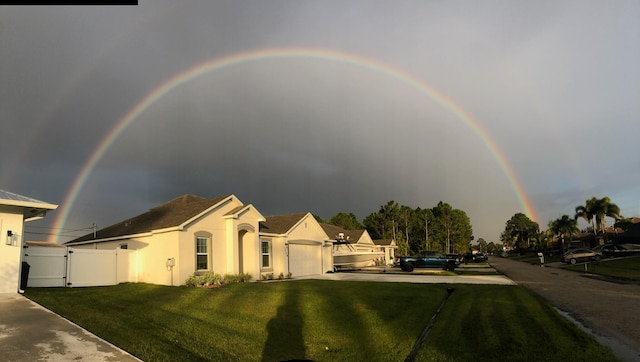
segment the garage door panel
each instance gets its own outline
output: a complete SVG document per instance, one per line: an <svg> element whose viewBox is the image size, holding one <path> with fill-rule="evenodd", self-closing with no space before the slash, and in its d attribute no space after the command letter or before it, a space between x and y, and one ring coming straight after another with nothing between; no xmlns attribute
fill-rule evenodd
<svg viewBox="0 0 640 362"><path fill-rule="evenodd" d="M293 244L289 244L289 267L293 277L300 276L305 276L321 274L322 273L321 268L321 247L317 245Z"/></svg>

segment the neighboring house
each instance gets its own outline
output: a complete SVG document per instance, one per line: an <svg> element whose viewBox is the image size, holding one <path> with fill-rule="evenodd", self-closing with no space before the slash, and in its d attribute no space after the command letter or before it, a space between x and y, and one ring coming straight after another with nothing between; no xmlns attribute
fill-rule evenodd
<svg viewBox="0 0 640 362"><path fill-rule="evenodd" d="M311 213L300 213L267 217L265 221L260 223L261 251L272 250L273 273L276 278L281 272L286 276L290 271L293 277L322 274L333 269L332 252L332 245L323 229Z"/></svg>
<svg viewBox="0 0 640 362"><path fill-rule="evenodd" d="M336 240L340 234L354 247L356 251L369 252L376 251L375 246L369 234L366 230L348 230L336 225L326 224L320 224L330 240Z"/></svg>
<svg viewBox="0 0 640 362"><path fill-rule="evenodd" d="M320 224L331 241L338 239L340 234L352 245L357 252L384 252L384 260L380 259L375 262L386 264L392 264L393 262L395 243L389 240L388 243L378 245L375 241L371 239L370 235L367 230L346 230L341 227L329 224Z"/></svg>
<svg viewBox="0 0 640 362"><path fill-rule="evenodd" d="M266 218L250 204L245 205L233 195L210 199L192 195L183 195L142 214L65 243L74 248L117 249L136 249L135 281L167 285L181 285L192 273L213 272L220 274L232 274L246 273L259 280L262 275L287 275L298 276L319 274L332 269L330 248L324 248L326 236L311 213L277 216Z"/></svg>
<svg viewBox="0 0 640 362"><path fill-rule="evenodd" d="M384 252L385 258L385 264L389 265L394 263L395 253L397 249L397 245L394 240L390 239L378 239L373 241L376 247L376 251Z"/></svg>
<svg viewBox="0 0 640 362"><path fill-rule="evenodd" d="M0 293L15 293L19 291L20 283L20 276L24 223L43 218L49 210L54 210L59 206L5 191L0 189L0 275L2 275L0 282Z"/></svg>

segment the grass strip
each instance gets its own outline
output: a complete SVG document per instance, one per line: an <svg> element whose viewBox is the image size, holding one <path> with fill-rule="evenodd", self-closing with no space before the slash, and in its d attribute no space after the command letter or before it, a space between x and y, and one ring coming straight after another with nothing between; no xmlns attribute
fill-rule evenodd
<svg viewBox="0 0 640 362"><path fill-rule="evenodd" d="M598 262L591 262L587 264L586 271L584 264L566 266L565 269L580 272L584 272L606 276L623 280L634 281L640 281L640 257L629 257L627 258L602 260Z"/></svg>

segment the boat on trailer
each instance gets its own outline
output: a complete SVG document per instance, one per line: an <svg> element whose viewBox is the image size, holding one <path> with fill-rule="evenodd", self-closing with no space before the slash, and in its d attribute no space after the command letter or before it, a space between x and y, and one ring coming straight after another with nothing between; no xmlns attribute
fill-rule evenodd
<svg viewBox="0 0 640 362"><path fill-rule="evenodd" d="M348 237L345 238L344 233L339 233L333 243L333 261L335 270L348 269L353 269L376 265L376 260L381 260L384 256L384 252L366 251L359 251L351 244Z"/></svg>

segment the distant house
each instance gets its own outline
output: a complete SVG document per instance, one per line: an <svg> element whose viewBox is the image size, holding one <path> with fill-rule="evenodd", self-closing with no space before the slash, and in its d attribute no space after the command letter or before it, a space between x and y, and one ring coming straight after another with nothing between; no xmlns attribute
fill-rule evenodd
<svg viewBox="0 0 640 362"><path fill-rule="evenodd" d="M395 254L397 249L397 245L394 240L390 239L377 239L372 241L376 247L376 251L384 252L385 257L385 261L387 265L393 264L395 258Z"/></svg>
<svg viewBox="0 0 640 362"><path fill-rule="evenodd" d="M326 243L326 235L310 213L265 217L250 204L244 204L233 195L209 199L193 195L183 195L139 215L65 243L75 248L114 249L132 249L137 251L135 277L137 281L164 285L181 284L193 273L214 272L221 274L249 273L255 280L264 275L287 275L298 276L319 274L332 269L330 245Z"/></svg>
<svg viewBox="0 0 640 362"><path fill-rule="evenodd" d="M384 260L375 260L378 262L388 264L392 264L395 256L394 250L397 248L394 241L390 240L372 240L367 230L347 230L335 225L325 224L321 224L329 239L334 240L341 234L346 239L349 241L356 251L361 252L384 252Z"/></svg>
<svg viewBox="0 0 640 362"><path fill-rule="evenodd" d="M19 291L20 283L20 275L24 228L24 223L45 217L46 213L51 210L55 210L58 206L31 198L6 191L0 190L0 285L0 293L15 293Z"/></svg>

